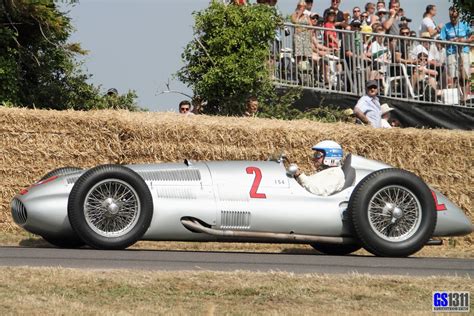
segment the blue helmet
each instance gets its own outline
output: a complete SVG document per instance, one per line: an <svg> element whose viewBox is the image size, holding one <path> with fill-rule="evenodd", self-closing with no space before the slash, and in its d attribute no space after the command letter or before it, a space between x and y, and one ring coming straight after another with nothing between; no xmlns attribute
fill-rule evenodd
<svg viewBox="0 0 474 316"><path fill-rule="evenodd" d="M343 151L341 146L337 143L333 141L329 140L324 140L313 146L311 150L319 151L323 152L325 156L324 157L323 165L330 167L336 167L341 165L343 157Z"/></svg>

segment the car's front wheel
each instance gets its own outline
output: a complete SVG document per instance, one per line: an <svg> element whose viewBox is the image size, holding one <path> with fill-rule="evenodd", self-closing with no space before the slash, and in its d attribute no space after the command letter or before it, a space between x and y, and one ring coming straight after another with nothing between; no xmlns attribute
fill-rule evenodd
<svg viewBox="0 0 474 316"><path fill-rule="evenodd" d="M149 228L153 214L153 203L151 193L145 181L134 171L126 167L118 165L103 165L89 170L78 179L71 191L68 203L68 215L71 226L76 233L85 243L94 248L101 249L124 249L138 241Z"/></svg>
<svg viewBox="0 0 474 316"><path fill-rule="evenodd" d="M368 251L378 256L404 257L413 254L421 249L431 237L435 229L437 218L433 196L428 186L417 176L410 172L399 169L384 169L372 173L360 181L352 193L349 203L348 211L354 231L362 246Z"/></svg>

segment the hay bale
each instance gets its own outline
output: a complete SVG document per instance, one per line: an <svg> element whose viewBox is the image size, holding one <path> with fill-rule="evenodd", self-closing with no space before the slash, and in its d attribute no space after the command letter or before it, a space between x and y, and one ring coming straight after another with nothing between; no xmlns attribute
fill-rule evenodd
<svg viewBox="0 0 474 316"><path fill-rule="evenodd" d="M0 173L2 180L0 184L0 230L15 230L9 211L9 202L15 193L52 169L64 166L74 166L88 168L103 163L148 163L180 161L186 158L197 160L261 160L284 152L306 170L310 167L310 147L322 139L332 139L341 144L345 151L386 162L394 166L414 172L447 196L473 218L473 147L474 133L462 131L403 129L378 130L342 123L319 123L306 120L294 121L248 118L198 116L183 116L173 113L133 113L125 111L93 111L89 112L32 110L0 108Z"/></svg>

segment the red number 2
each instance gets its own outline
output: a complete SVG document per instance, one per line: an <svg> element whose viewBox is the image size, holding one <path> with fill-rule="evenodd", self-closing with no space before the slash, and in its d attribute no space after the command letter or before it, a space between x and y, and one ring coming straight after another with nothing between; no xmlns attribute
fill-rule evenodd
<svg viewBox="0 0 474 316"><path fill-rule="evenodd" d="M256 167L247 167L246 170L247 174L255 174L255 176L250 192L250 196L251 198L255 198L266 199L266 194L257 192L262 178L262 174L260 169Z"/></svg>

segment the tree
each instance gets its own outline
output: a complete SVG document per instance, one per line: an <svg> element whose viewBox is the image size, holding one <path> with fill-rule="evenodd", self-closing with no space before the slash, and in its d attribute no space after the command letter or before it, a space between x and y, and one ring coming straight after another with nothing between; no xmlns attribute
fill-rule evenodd
<svg viewBox="0 0 474 316"><path fill-rule="evenodd" d="M207 9L193 14L195 18L194 39L186 47L182 55L186 64L177 74L179 79L192 88L194 94L203 97L208 103L205 109L207 113L218 113L224 115L235 115L240 114L244 111L245 99L252 95L258 97L261 102L271 98L274 90L269 74L269 45L274 39L276 29L281 20L273 7L266 5L255 5L245 6L227 5L217 1L212 1Z"/></svg>
<svg viewBox="0 0 474 316"><path fill-rule="evenodd" d="M79 109L84 110L96 108L109 108L111 103L109 99L102 94L99 88L86 82L91 76L81 71L81 64L75 61L75 57L86 54L79 44L67 42L73 30L70 18L58 9L53 1L43 0L0 0L0 101L7 102L22 106L58 109ZM115 107L133 110L138 109L134 102L136 96L134 92L129 92L123 96L119 96L115 99L123 103L114 103Z"/></svg>
<svg viewBox="0 0 474 316"><path fill-rule="evenodd" d="M474 17L474 1L470 0L450 0L460 13L463 20L464 20L469 23L471 22Z"/></svg>
<svg viewBox="0 0 474 316"><path fill-rule="evenodd" d="M231 115L241 115L245 110L246 99L250 96L256 96L260 101L259 116L267 118L288 119L308 119L329 122L339 121L345 119L341 110L325 107L320 107L303 111L294 107L294 101L301 97L302 88L277 89L272 83L270 74L272 67L276 66L270 62L270 43L275 40L275 29L281 25L283 18L278 15L274 7L266 5L254 5L246 6L226 5L218 1L212 1L208 8L200 12L195 12L194 39L186 47L182 55L186 64L177 74L178 78L192 88L195 95L207 101L204 112L208 114Z"/></svg>

